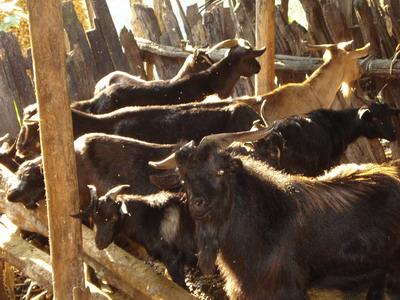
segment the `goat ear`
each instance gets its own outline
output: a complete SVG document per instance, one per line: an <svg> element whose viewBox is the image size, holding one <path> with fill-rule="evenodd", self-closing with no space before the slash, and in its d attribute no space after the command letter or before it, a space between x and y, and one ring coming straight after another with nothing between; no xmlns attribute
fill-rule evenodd
<svg viewBox="0 0 400 300"><path fill-rule="evenodd" d="M358 111L359 120L360 119L366 121L367 121L371 120L372 116L370 109L367 107L361 107Z"/></svg>
<svg viewBox="0 0 400 300"><path fill-rule="evenodd" d="M121 201L117 201L117 205L119 209L122 214L128 214L128 210L125 202Z"/></svg>

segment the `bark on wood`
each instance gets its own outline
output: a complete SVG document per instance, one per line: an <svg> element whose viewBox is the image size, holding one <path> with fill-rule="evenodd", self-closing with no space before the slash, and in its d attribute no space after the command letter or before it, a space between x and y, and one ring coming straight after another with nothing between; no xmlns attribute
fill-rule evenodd
<svg viewBox="0 0 400 300"><path fill-rule="evenodd" d="M95 80L98 81L104 76L115 70L105 42L101 32L99 23L98 23L97 19L94 19L95 29L91 30L87 32L87 36L90 44L95 62L96 70Z"/></svg>
<svg viewBox="0 0 400 300"><path fill-rule="evenodd" d="M120 37L121 43L123 47L131 69L133 74L138 76L144 79L146 78L143 61L141 54L136 41L132 32L125 27L123 27L120 33Z"/></svg>
<svg viewBox="0 0 400 300"><path fill-rule="evenodd" d="M113 63L115 69L123 71L130 73L131 71L129 65L125 56L123 52L119 41L118 34L116 30L110 13L107 4L105 0L93 0L93 5L94 11L98 22L95 26L99 25L102 34L110 56Z"/></svg>
<svg viewBox="0 0 400 300"><path fill-rule="evenodd" d="M75 156L73 146L72 123L68 96L66 76L64 37L61 2L57 0L37 0L28 2L29 18L36 86L40 119L40 135L43 158L43 164L48 212L51 259L53 270L53 289L55 299L73 299L72 291L74 287L84 289L81 235L81 226L79 220L71 219L70 214L79 211L79 197L77 183Z"/></svg>

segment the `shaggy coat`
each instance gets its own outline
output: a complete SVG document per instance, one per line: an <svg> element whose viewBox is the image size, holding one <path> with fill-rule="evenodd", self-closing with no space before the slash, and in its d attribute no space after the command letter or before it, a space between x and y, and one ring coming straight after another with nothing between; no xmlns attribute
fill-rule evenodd
<svg viewBox="0 0 400 300"><path fill-rule="evenodd" d="M226 289L231 299L248 299L301 300L308 299L307 290L312 287L335 288L346 290L354 290L370 287L369 297L382 294L382 287L386 287L388 295L395 299L400 298L400 183L397 177L398 169L394 167L374 165L344 165L334 169L324 176L315 179L286 175L248 157L234 157L219 149L213 144L200 144L197 148L192 144L184 147L175 154L178 169L188 197L189 210L196 223L196 237L199 250L199 267L206 273L213 272L215 261L227 279Z"/></svg>

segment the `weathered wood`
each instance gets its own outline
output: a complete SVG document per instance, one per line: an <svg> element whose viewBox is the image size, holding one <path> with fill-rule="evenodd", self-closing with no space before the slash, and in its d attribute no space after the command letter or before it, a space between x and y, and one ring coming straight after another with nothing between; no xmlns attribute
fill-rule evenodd
<svg viewBox="0 0 400 300"><path fill-rule="evenodd" d="M170 0L154 0L153 3L154 10L156 17L157 17L161 32L167 34L167 45L179 47L181 45L182 35L177 19L172 9L172 6Z"/></svg>
<svg viewBox="0 0 400 300"><path fill-rule="evenodd" d="M203 24L205 28L208 45L214 45L221 41L225 39L224 36L224 32L223 25L224 27L223 16L223 8L222 6L218 6L216 7L210 11L206 11L203 16Z"/></svg>
<svg viewBox="0 0 400 300"><path fill-rule="evenodd" d="M0 257L8 262L24 273L28 277L32 278L43 288L51 292L52 290L52 277L50 260L48 254L43 251L36 248L21 238L18 232L18 228L13 224L3 215L1 218L0 229L2 233L0 236Z"/></svg>
<svg viewBox="0 0 400 300"><path fill-rule="evenodd" d="M3 49L0 49L0 119L1 117L0 125L0 136L9 133L11 137L16 137L20 129L14 105L14 101L18 96L16 91L15 82L13 79L11 68L6 55Z"/></svg>
<svg viewBox="0 0 400 300"><path fill-rule="evenodd" d="M348 30L346 23L342 14L336 4L332 3L322 3L322 11L326 26L332 40L332 41L336 43L344 41L348 41L352 39L351 34Z"/></svg>
<svg viewBox="0 0 400 300"><path fill-rule="evenodd" d="M274 63L275 51L275 1L271 0L257 0L256 3L256 44L257 48L266 47L267 49L265 53L259 59L261 70L256 76L256 95L264 94L274 89L275 69Z"/></svg>
<svg viewBox="0 0 400 300"><path fill-rule="evenodd" d="M187 7L187 18L190 25L191 31L190 33L193 39L193 46L196 47L206 47L207 45L207 37L205 28L202 23L202 17L198 10L198 4L194 4Z"/></svg>
<svg viewBox="0 0 400 300"><path fill-rule="evenodd" d="M161 42L160 41L161 31L156 17L153 9L149 7L143 5L137 4L131 4L132 17L131 24L135 37L139 37L147 39L157 43Z"/></svg>
<svg viewBox="0 0 400 300"><path fill-rule="evenodd" d="M4 53L9 63L11 72L9 75L13 75L7 80L13 80L15 85L15 89L17 97L14 99L17 103L18 107L22 108L36 101L32 82L26 72L27 68L26 64L16 37L12 33L0 31L0 49L4 49Z"/></svg>
<svg viewBox="0 0 400 300"><path fill-rule="evenodd" d="M95 29L87 31L87 35L93 55L95 62L96 69L96 73L95 77L96 81L100 80L104 76L115 70L113 63L110 56L100 29L100 26L97 19L94 19Z"/></svg>
<svg viewBox="0 0 400 300"><path fill-rule="evenodd" d="M108 248L99 251L93 243L93 232L86 228L83 228L83 242L86 253L90 253L93 258L102 265L110 269L116 277L127 282L131 286L133 286L150 297L156 299L173 299L177 300L182 299L196 299L180 287L166 280L161 275L156 275L151 268L118 247L112 243Z"/></svg>
<svg viewBox="0 0 400 300"><path fill-rule="evenodd" d="M131 71L129 65L125 56L123 52L119 41L118 34L116 30L110 13L107 4L105 0L92 0L94 12L98 21L95 26L99 26L115 69L123 71L130 73Z"/></svg>
<svg viewBox="0 0 400 300"><path fill-rule="evenodd" d="M14 278L10 278L10 272L14 271L10 268L13 268L6 262L2 259L0 259L0 299L9 300L15 300L14 288ZM12 280L13 282L9 282ZM0 227L1 229L1 224Z"/></svg>
<svg viewBox="0 0 400 300"><path fill-rule="evenodd" d="M125 51L125 54L128 60L128 62L132 71L132 74L139 76L144 79L146 78L143 61L141 54L136 41L132 32L125 27L123 27L120 33L120 37L121 43Z"/></svg>
<svg viewBox="0 0 400 300"><path fill-rule="evenodd" d="M376 56L380 55L380 45L379 38L375 30L373 19L373 17L366 0L354 0L354 6L356 13L357 19L361 26L361 31L363 39L371 43L371 46L369 52L372 55L376 55Z"/></svg>
<svg viewBox="0 0 400 300"><path fill-rule="evenodd" d="M77 185L75 154L73 146L72 123L68 95L66 75L64 35L61 1L57 0L37 0L28 2L29 18L36 90L40 120L40 139L43 157L43 166L45 182L49 224L51 259L53 274L53 289L55 299L72 299L72 292L74 288L84 289L84 285L81 234L81 226L79 220L71 218L70 214L79 211L79 197Z"/></svg>
<svg viewBox="0 0 400 300"><path fill-rule="evenodd" d="M188 19L185 13L180 0L175 0L178 7L180 17L182 21L186 35L186 37L190 44L194 45L193 40L191 33L191 27L189 23Z"/></svg>
<svg viewBox="0 0 400 300"><path fill-rule="evenodd" d="M79 44L75 44L72 51L68 55L66 59L67 71L68 86L69 94L70 101L75 101L79 100L88 99L93 96L94 84L94 79L89 67L85 58L82 50Z"/></svg>
<svg viewBox="0 0 400 300"><path fill-rule="evenodd" d="M300 0L301 3L306 14L307 21L308 25L308 29L310 33L313 37L316 42L322 44L326 43L330 43L333 41L330 37L323 18L322 10L320 4L317 0Z"/></svg>
<svg viewBox="0 0 400 300"><path fill-rule="evenodd" d="M69 43L73 49L78 45L81 51L83 59L85 66L85 72L80 75L86 77L85 81L90 85L86 88L93 92L95 84L95 80L94 75L96 74L95 69L95 63L91 49L84 30L82 25L79 21L74 8L72 1L68 1L63 3L63 15L64 27L68 35Z"/></svg>
<svg viewBox="0 0 400 300"><path fill-rule="evenodd" d="M21 238L17 227L4 215L0 217L1 222L0 227L2 234L0 237L0 257L17 268L19 270L26 276L35 281L41 288L46 289L48 293L52 294L52 270L49 255L45 252L33 246L33 245ZM120 300L127 299L126 295L123 295L118 292L113 293L111 297L100 290L95 286L89 282L86 283L88 291L84 291L90 294L90 299L95 300L105 300L109 299L116 300ZM0 298L1 299L10 300L13 298ZM128 298L131 299L138 299L136 298Z"/></svg>

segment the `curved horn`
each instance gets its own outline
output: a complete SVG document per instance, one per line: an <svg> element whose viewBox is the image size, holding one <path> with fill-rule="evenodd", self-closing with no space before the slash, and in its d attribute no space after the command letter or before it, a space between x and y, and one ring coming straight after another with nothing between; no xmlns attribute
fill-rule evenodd
<svg viewBox="0 0 400 300"><path fill-rule="evenodd" d="M222 41L219 43L218 43L211 48L205 53L208 54L209 54L216 50L224 48L233 48L239 45L240 45L240 40L242 39L228 39L223 41Z"/></svg>
<svg viewBox="0 0 400 300"><path fill-rule="evenodd" d="M355 58L361 58L367 56L369 52L370 46L372 44L368 43L364 46L364 47L356 49L353 51L351 51L351 56Z"/></svg>
<svg viewBox="0 0 400 300"><path fill-rule="evenodd" d="M175 169L177 165L176 163L175 152L174 152L166 158L162 160L157 162L153 161L149 161L148 164L150 166L156 169L165 170Z"/></svg>
<svg viewBox="0 0 400 300"><path fill-rule="evenodd" d="M118 186L117 186L108 191L104 196L105 198L109 198L108 197L115 201L116 200L116 196L124 189L130 187L130 185L120 185Z"/></svg>
<svg viewBox="0 0 400 300"><path fill-rule="evenodd" d="M2 143L6 141L10 138L10 134L8 133L7 132L4 136L0 137L0 143Z"/></svg>
<svg viewBox="0 0 400 300"><path fill-rule="evenodd" d="M379 102L383 102L384 98L383 97L383 93L384 89L388 86L388 83L386 83L380 90L377 95L376 98L377 98Z"/></svg>
<svg viewBox="0 0 400 300"><path fill-rule="evenodd" d="M313 44L308 44L308 43L304 46L310 51L314 51L325 50L333 47L337 45L334 44L317 44L319 45Z"/></svg>
<svg viewBox="0 0 400 300"><path fill-rule="evenodd" d="M149 160L148 165L156 169L164 170L168 170L175 169L177 165L176 166L175 152L173 153L164 159L160 161L150 161ZM182 147L181 148L188 146L192 146L194 143L194 141L191 141L187 143Z"/></svg>
<svg viewBox="0 0 400 300"><path fill-rule="evenodd" d="M338 43L337 46L338 49L349 50L348 47L353 44L353 40L349 40L351 41L342 42Z"/></svg>
<svg viewBox="0 0 400 300"><path fill-rule="evenodd" d="M219 147L223 148L227 147L234 142L249 142L258 140L265 137L272 132L273 128L272 127L269 127L254 131L246 131L230 133L223 133L211 135L204 137L198 145L205 145L211 143L216 143Z"/></svg>

